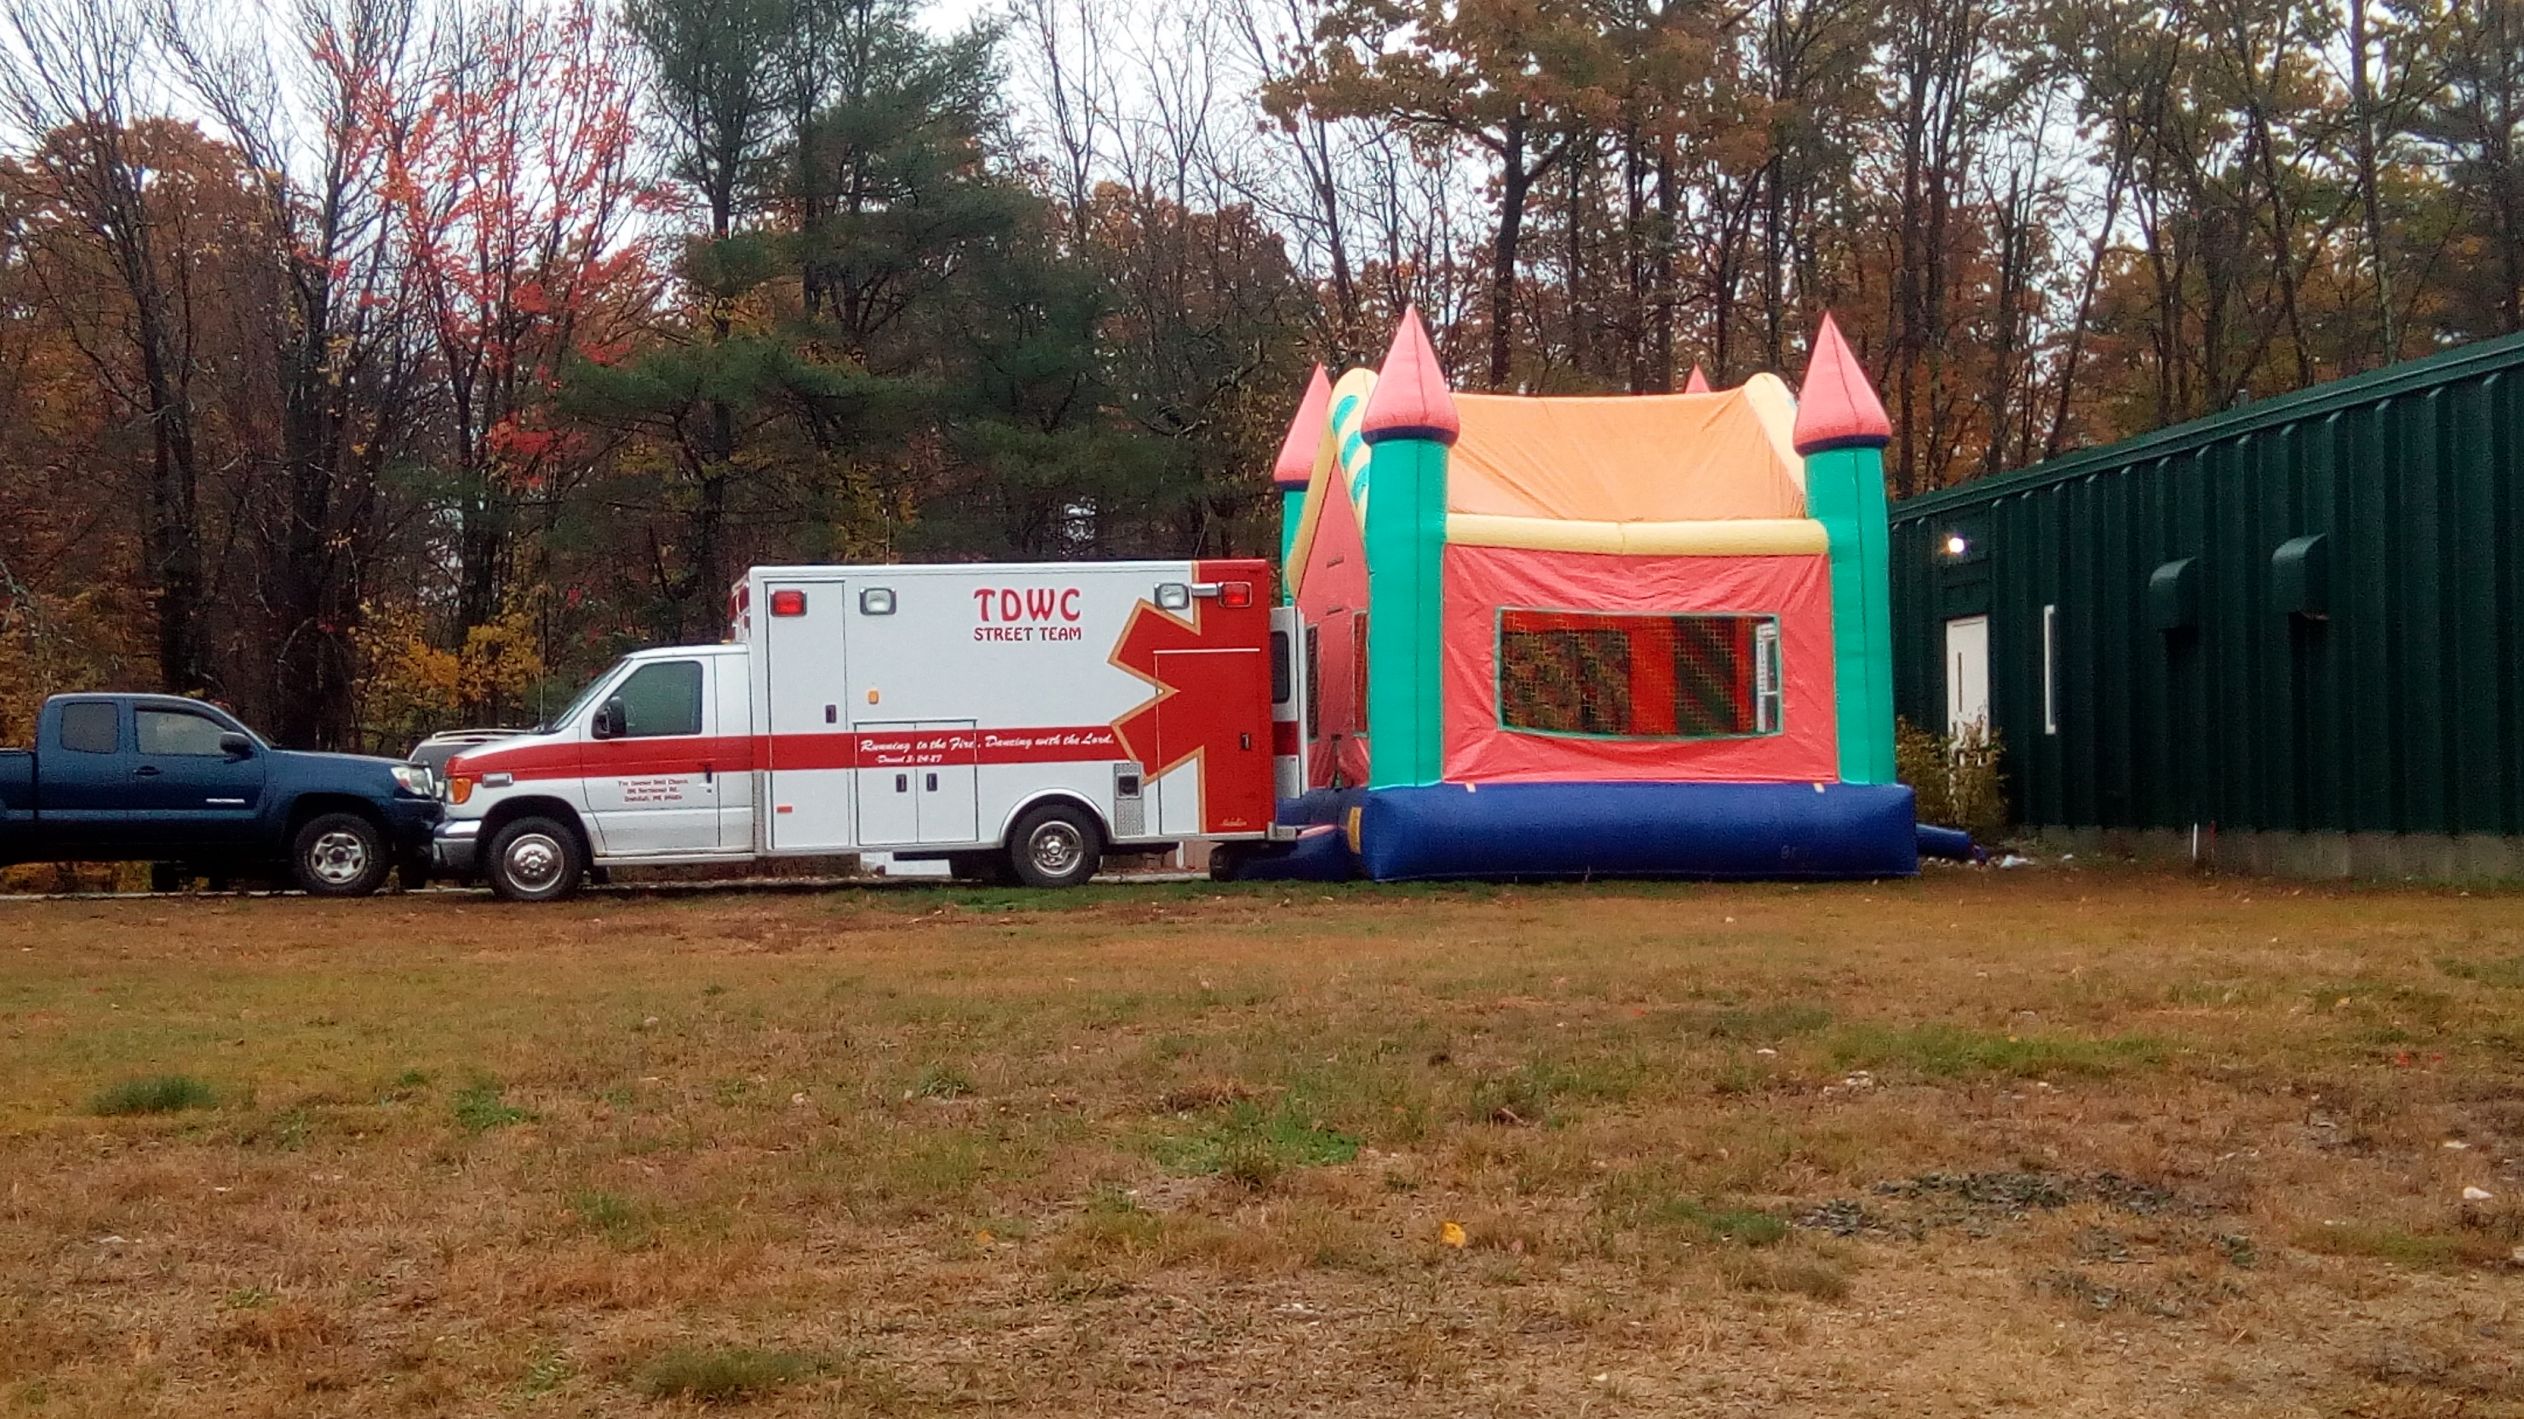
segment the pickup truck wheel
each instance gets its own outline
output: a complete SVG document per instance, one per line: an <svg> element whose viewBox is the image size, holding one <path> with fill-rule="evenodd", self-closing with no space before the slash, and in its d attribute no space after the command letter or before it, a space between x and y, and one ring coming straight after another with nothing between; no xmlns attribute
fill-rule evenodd
<svg viewBox="0 0 2524 1419"><path fill-rule="evenodd" d="M381 888L392 865L385 851L381 833L371 821L354 813L325 813L313 818L297 833L292 850L292 873L301 889L311 895L327 897L365 897Z"/></svg>
<svg viewBox="0 0 2524 1419"><path fill-rule="evenodd" d="M547 818L528 817L507 825L493 839L484 872L495 894L504 900L522 902L557 901L576 892L585 866L576 835L564 825Z"/></svg>
<svg viewBox="0 0 2524 1419"><path fill-rule="evenodd" d="M1086 882L1098 868L1102 851L1101 833L1092 819L1076 809L1055 803L1035 810L1020 820L1010 839L1009 860L1018 878L1029 887L1046 888L1075 886Z"/></svg>

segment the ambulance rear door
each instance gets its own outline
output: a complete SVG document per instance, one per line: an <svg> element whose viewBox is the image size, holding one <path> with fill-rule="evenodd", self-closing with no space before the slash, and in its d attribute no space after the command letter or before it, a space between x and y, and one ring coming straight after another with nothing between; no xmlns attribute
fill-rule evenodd
<svg viewBox="0 0 2524 1419"><path fill-rule="evenodd" d="M785 578L765 581L761 604L750 608L762 629L765 753L758 757L764 772L766 847L773 852L833 851L855 848L853 788L854 752L846 694L845 630L851 588L839 579Z"/></svg>

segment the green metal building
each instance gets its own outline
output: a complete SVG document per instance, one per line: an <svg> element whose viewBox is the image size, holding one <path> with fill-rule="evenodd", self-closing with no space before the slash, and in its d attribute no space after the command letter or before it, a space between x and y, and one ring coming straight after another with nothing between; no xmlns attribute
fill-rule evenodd
<svg viewBox="0 0 2524 1419"><path fill-rule="evenodd" d="M1890 513L1896 705L1914 725L1946 729L1980 716L2000 735L2016 821L2066 844L2189 856L2228 866L2330 875L2524 877L2524 335L2481 343L1895 504Z"/></svg>

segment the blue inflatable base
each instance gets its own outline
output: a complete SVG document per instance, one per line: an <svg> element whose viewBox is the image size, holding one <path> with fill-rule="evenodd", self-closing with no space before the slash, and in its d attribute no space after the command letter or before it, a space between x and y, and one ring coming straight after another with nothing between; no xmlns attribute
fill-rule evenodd
<svg viewBox="0 0 2524 1419"><path fill-rule="evenodd" d="M1356 810L1358 869L1374 881L1658 877L1713 879L1859 879L1916 875L1919 855L1912 791L1905 785L1630 782L1466 784L1318 791L1281 804L1282 823L1343 825ZM1331 865L1318 856L1309 866L1319 873Z"/></svg>
<svg viewBox="0 0 2524 1419"><path fill-rule="evenodd" d="M1918 849L1922 857L1978 864L1987 862L1987 853L1977 845L1965 830L1922 823L1917 828Z"/></svg>
<svg viewBox="0 0 2524 1419"><path fill-rule="evenodd" d="M1347 882L1359 877L1359 867L1340 828L1327 823L1303 834L1290 843L1273 845L1276 850L1239 858L1231 879L1239 881L1278 881Z"/></svg>

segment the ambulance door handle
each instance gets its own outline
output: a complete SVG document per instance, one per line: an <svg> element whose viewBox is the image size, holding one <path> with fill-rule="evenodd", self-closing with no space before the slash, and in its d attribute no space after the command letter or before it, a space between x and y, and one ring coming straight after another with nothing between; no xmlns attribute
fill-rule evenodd
<svg viewBox="0 0 2524 1419"><path fill-rule="evenodd" d="M934 792L938 790L938 776L934 773L930 773L925 776L925 791Z"/></svg>
<svg viewBox="0 0 2524 1419"><path fill-rule="evenodd" d="M702 767L702 774L705 785L715 785L715 772L714 765L705 763Z"/></svg>
<svg viewBox="0 0 2524 1419"><path fill-rule="evenodd" d="M824 721L829 725L837 724L837 706L833 704L827 704L824 708Z"/></svg>
<svg viewBox="0 0 2524 1419"><path fill-rule="evenodd" d="M905 774L898 774L895 781L896 791L900 793L909 792L909 776Z"/></svg>

